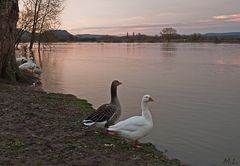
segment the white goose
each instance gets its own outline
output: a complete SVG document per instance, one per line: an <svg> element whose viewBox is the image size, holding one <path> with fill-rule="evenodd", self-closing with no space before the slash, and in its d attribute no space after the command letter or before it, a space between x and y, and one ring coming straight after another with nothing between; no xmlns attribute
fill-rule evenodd
<svg viewBox="0 0 240 166"><path fill-rule="evenodd" d="M42 71L40 67L36 65L37 66L33 69L33 73L40 75L41 75Z"/></svg>
<svg viewBox="0 0 240 166"><path fill-rule="evenodd" d="M134 116L127 119L119 122L116 124L111 126L107 129L108 131L116 133L123 137L127 138L128 139L134 140L134 146L137 147L138 147L138 140L143 137L146 136L153 127L153 125L152 116L148 107L148 102L150 101L154 101L151 97L150 95L144 95L142 99L141 105L142 111L142 115L140 116Z"/></svg>
<svg viewBox="0 0 240 166"><path fill-rule="evenodd" d="M35 63L33 61L33 57L30 57L27 62L19 66L19 69L23 71L28 70L33 71L31 72L39 75L43 72L42 71L41 68Z"/></svg>
<svg viewBox="0 0 240 166"><path fill-rule="evenodd" d="M19 69L22 70L30 70L28 69L33 70L37 65L33 62L33 58L31 57L30 57L27 62L19 66Z"/></svg>
<svg viewBox="0 0 240 166"><path fill-rule="evenodd" d="M18 65L20 65L26 63L27 61L26 57L23 57L22 54L22 50L18 58L16 58L16 61Z"/></svg>

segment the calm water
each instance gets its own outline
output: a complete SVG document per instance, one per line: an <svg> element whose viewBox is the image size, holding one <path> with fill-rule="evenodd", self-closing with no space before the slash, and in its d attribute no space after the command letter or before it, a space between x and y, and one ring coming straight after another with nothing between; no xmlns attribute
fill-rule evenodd
<svg viewBox="0 0 240 166"><path fill-rule="evenodd" d="M224 159L229 157L240 165L240 55L240 45L234 44L141 44L114 44L83 43L79 44L55 44L53 51L44 51L41 56L41 64L43 69L43 73L41 77L44 90L51 92L56 92L71 93L81 98L85 98L97 108L101 104L109 101L110 96L110 92L109 88L112 80L117 79L124 83L119 89L119 95L123 110L122 119L141 113L140 106L140 100L144 94L151 94L156 102L150 104L154 120L154 128L150 134L141 141L145 142L152 142L161 150L167 149L167 155L178 158L188 164L201 166L206 165L223 165Z"/></svg>

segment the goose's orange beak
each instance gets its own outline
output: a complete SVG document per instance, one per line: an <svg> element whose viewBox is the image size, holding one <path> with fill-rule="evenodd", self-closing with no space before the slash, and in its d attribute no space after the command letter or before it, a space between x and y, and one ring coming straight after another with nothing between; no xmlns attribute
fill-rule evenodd
<svg viewBox="0 0 240 166"><path fill-rule="evenodd" d="M154 100L151 96L149 99L149 101L155 102L154 101Z"/></svg>

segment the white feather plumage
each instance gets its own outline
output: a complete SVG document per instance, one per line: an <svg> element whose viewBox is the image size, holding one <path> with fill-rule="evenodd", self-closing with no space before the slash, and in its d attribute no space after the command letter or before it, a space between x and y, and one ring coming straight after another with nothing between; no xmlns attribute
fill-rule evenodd
<svg viewBox="0 0 240 166"><path fill-rule="evenodd" d="M144 95L142 99L141 105L142 111L142 115L140 116L134 116L122 121L121 121L114 125L109 127L108 130L109 131L115 132L122 136L123 137L134 140L138 140L141 138L142 138L148 134L153 127L153 123L152 118L150 111L148 107L148 102L153 100L152 99L149 95Z"/></svg>

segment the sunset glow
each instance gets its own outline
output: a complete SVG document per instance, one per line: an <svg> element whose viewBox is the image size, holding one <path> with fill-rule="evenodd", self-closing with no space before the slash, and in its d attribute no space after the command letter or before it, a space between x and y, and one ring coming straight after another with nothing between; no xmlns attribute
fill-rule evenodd
<svg viewBox="0 0 240 166"><path fill-rule="evenodd" d="M95 34L113 34L118 35L125 34L128 32L132 32L148 34L153 34L151 35L159 34L160 29L164 27L173 27L177 29L179 33L185 33L187 34L197 32L203 33L208 32L219 32L238 31L240 28L240 16L239 11L240 1L232 0L215 0L209 1L205 0L197 2L193 0L173 0L169 1L165 0L133 0L129 1L125 0L120 1L118 0L91 0L87 1L83 0L66 0L66 6L62 16L62 28L67 30L74 34L92 33Z"/></svg>
<svg viewBox="0 0 240 166"><path fill-rule="evenodd" d="M230 15L226 15L214 16L213 18L217 20L221 20L232 21L240 22L240 14L232 14Z"/></svg>

